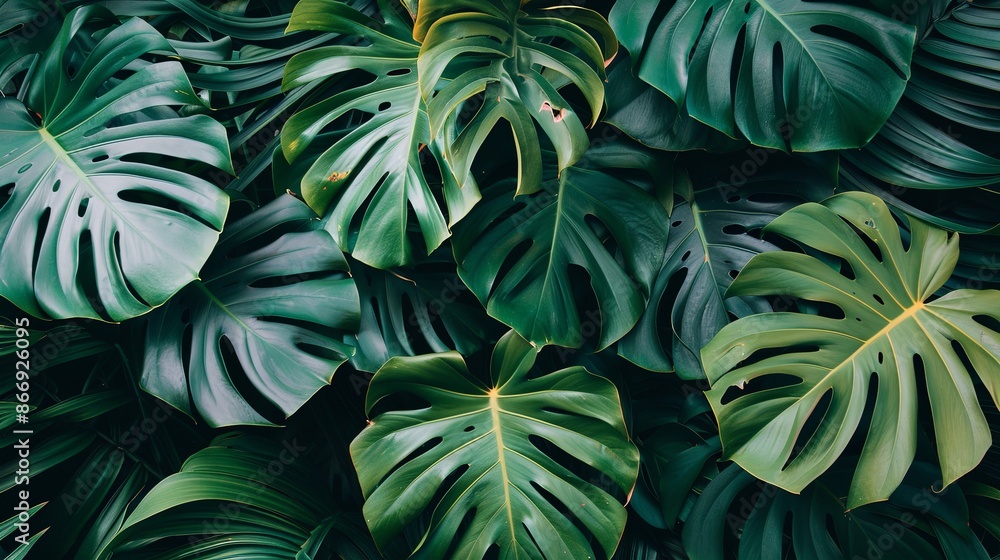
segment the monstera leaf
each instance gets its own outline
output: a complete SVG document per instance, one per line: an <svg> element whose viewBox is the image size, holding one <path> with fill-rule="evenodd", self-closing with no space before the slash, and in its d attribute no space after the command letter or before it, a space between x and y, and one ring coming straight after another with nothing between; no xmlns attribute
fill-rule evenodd
<svg viewBox="0 0 1000 560"><path fill-rule="evenodd" d="M10 98L0 99L0 130L5 147L0 157L0 184L6 187L0 218L0 294L31 314L61 318L75 316L119 321L148 312L195 278L217 241L228 207L228 197L208 181L175 169L177 158L202 162L231 171L225 129L213 119L203 115L180 118L162 106L193 104L197 100L179 62L147 63L139 57L153 51L171 51L167 41L144 22L133 18L103 35L85 59L65 56L72 42L88 40L80 30L93 18L107 16L106 10L86 6L69 14L53 44L40 57L23 102Z"/></svg>
<svg viewBox="0 0 1000 560"><path fill-rule="evenodd" d="M490 315L510 326L534 343L579 347L588 335L596 335L598 349L603 349L628 332L644 310L651 285L661 261L669 227L666 209L658 200L638 186L616 176L616 168L637 169L650 175L659 188L670 178L656 156L623 141L588 153L586 164L563 170L558 179L547 182L539 193L511 198L509 181L500 181L485 191L486 197L457 229L454 247L461 278L485 305ZM581 302L592 290L597 299L597 309L585 309Z"/></svg>
<svg viewBox="0 0 1000 560"><path fill-rule="evenodd" d="M434 134L443 136L445 156L457 174L458 183L464 183L482 143L501 118L511 123L518 159L517 193L536 192L542 183L542 168L536 122L557 152L559 170L567 168L583 155L589 143L583 124L587 120L592 127L597 121L604 101L605 66L615 55L618 45L613 31L601 15L591 10L569 5L543 9L517 0L421 0L413 34L422 43L419 60L419 83ZM582 116L558 90L571 83L582 93L589 113ZM478 94L483 95L479 107L467 105ZM471 108L476 112L470 117L465 115ZM596 40L584 27L596 33Z"/></svg>
<svg viewBox="0 0 1000 560"><path fill-rule="evenodd" d="M102 560L109 558L148 558L154 556L163 560L258 558L310 559L315 558L376 558L377 553L357 514L340 511L336 506L336 500L328 488L315 484L315 473L319 468L305 456L309 448L295 436L279 441L237 433L218 436L211 445L188 458L179 472L162 480L149 491L125 520L120 529L95 558Z"/></svg>
<svg viewBox="0 0 1000 560"><path fill-rule="evenodd" d="M615 3L610 16L612 26L633 57L638 76L667 94L693 117L733 137L742 132L753 144L778 149L813 151L861 147L873 137L892 112L905 87L916 29L864 7L829 2L819 3L802 0L680 0L666 8L664 0L624 0Z"/></svg>
<svg viewBox="0 0 1000 560"><path fill-rule="evenodd" d="M828 305L824 314L767 313L741 319L723 329L701 352L712 388L707 394L718 418L724 452L754 476L796 493L830 467L855 435L875 383L877 388L869 430L848 495L848 508L888 498L901 481L915 455L918 393L927 392L945 487L977 465L991 444L990 431L976 397L973 375L978 376L995 400L1000 394L1000 334L992 326L1000 317L1000 291L955 290L935 300L932 296L950 276L958 257L958 237L911 218L909 244L904 246L893 218L883 201L864 193L845 193L820 204L807 203L779 217L765 229L822 253L828 261L793 252L769 252L751 259L730 288L728 296L783 295Z"/></svg>
<svg viewBox="0 0 1000 560"><path fill-rule="evenodd" d="M472 179L456 182L444 159L439 157L448 217L443 212L421 164L429 153L438 149L433 144L418 79L418 57L421 46L412 40L410 24L389 7L388 0L380 1L386 21L381 23L336 0L305 0L296 4L288 30L316 30L358 37L371 44L356 43L321 47L296 55L288 62L283 86L288 89L322 79L335 78L347 84L345 88L293 115L281 130L282 149L289 162L299 158L327 125L354 110L370 117L330 146L314 161L301 181L304 200L320 214L328 213L326 225L343 250L351 252L353 257L380 269L412 263L415 241L408 235L409 211L415 215L428 254L450 236L449 226L463 217L480 196ZM353 83L351 72L360 70L374 75L374 79Z"/></svg>
<svg viewBox="0 0 1000 560"><path fill-rule="evenodd" d="M209 425L271 424L248 399L264 397L288 417L320 389L329 383L334 371L353 354L352 347L340 341L345 334L356 332L359 316L359 299L344 257L324 230L318 228L314 212L292 196L285 196L229 226L199 279L148 318L142 388L191 415L193 403ZM235 385L234 376L246 377L242 386Z"/></svg>
<svg viewBox="0 0 1000 560"><path fill-rule="evenodd" d="M375 417L350 446L366 499L364 512L374 539L382 547L425 511L431 512L428 526L412 558L483 558L490 547L498 546L500 558L595 558L591 537L606 557L611 557L624 528L627 513L614 497L580 477L542 449L549 444L609 477L625 493L634 485L639 455L627 436L616 389L612 383L577 366L537 376L529 375L538 350L512 331L498 343L492 357L490 387L471 377L461 356L453 352L416 357L393 358L373 377L367 398L368 412L400 396L426 402L405 410L390 410Z"/></svg>
<svg viewBox="0 0 1000 560"><path fill-rule="evenodd" d="M734 159L722 160L718 156L688 159L675 184L675 192L681 199L674 205L670 218L671 230L662 267L652 288L651 303L633 329L619 344L619 354L636 364L654 371L675 371L684 379L702 379L704 375L699 351L730 321L729 316L739 317L771 310L763 298L724 298L725 293L737 272L755 255L778 248L760 237L760 230L782 213L803 202L819 201L832 195L836 184L836 159L828 157L788 157L759 148L751 148Z"/></svg>

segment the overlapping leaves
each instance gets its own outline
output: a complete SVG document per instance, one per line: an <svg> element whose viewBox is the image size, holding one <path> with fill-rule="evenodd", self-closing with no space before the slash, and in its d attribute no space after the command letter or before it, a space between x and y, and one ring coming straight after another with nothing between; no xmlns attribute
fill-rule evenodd
<svg viewBox="0 0 1000 560"><path fill-rule="evenodd" d="M844 181L849 187L873 193L914 215L939 226L965 233L996 232L1000 224L993 209L997 202L997 186L1000 182L1000 157L995 136L1000 130L1000 105L996 101L1000 91L1000 68L996 63L1000 50L1000 2L965 3L937 22L920 42L913 56L913 73L902 98L888 121L869 145L862 150L844 152ZM962 189L951 194L939 191Z"/></svg>
<svg viewBox="0 0 1000 560"><path fill-rule="evenodd" d="M357 284L362 304L357 350L350 362L360 370L374 372L392 357L456 350L466 356L480 349L484 341L496 338L497 322L491 319L455 272L449 253L442 258L433 256L419 266L391 271L383 271L358 264L352 266L352 275Z"/></svg>
<svg viewBox="0 0 1000 560"><path fill-rule="evenodd" d="M650 303L636 325L619 344L619 354L644 368L656 371L674 371L687 380L704 378L699 351L730 321L730 316L739 317L771 310L764 298L725 298L726 291L735 276L754 255L777 249L773 243L761 238L761 229L782 213L803 202L816 202L832 195L836 181L835 159L807 156L793 159L761 148L751 148L725 160L721 156L689 158L676 162L674 191L678 199L670 214L670 233L662 266L651 290Z"/></svg>
<svg viewBox="0 0 1000 560"><path fill-rule="evenodd" d="M317 558L324 557L373 558L377 552L356 517L338 512L331 492L312 483L315 466L304 456L308 449L295 437L278 442L245 434L232 433L215 438L211 445L188 458L179 472L159 482L130 513L113 540L101 550L98 560L148 558L154 550L162 560L208 559L221 560L243 557L270 558ZM205 525L205 519L222 519L217 523ZM171 537L184 537L175 541Z"/></svg>
<svg viewBox="0 0 1000 560"><path fill-rule="evenodd" d="M420 90L427 104L431 130L443 139L445 156L456 172L459 183L465 183L483 141L501 119L508 121L513 129L518 160L517 193L536 192L543 181L539 138L534 125L541 127L556 152L560 171L568 167L583 155L589 144L583 123L596 124L604 102L605 65L615 56L618 44L613 31L601 15L589 9L572 6L545 8L516 0L424 0L419 2L414 36L422 42L419 61ZM586 114L570 104L560 90L572 83L586 102ZM483 94L479 107L467 105L478 94ZM471 117L462 114L468 109L476 111Z"/></svg>
<svg viewBox="0 0 1000 560"><path fill-rule="evenodd" d="M658 189L669 189L668 176L654 155L625 141L588 152L586 163L563 170L558 179L547 181L540 192L511 198L510 180L501 181L484 190L485 198L456 230L454 245L459 274L492 315L538 345L552 343L569 347L580 347L588 335L603 349L621 337L631 328L642 313L667 240L668 222L666 210L658 199L638 185L615 176L618 169L637 170ZM596 296L597 308L586 309L580 302L590 297L589 290Z"/></svg>
<svg viewBox="0 0 1000 560"><path fill-rule="evenodd" d="M832 471L798 494L792 494L756 479L735 465L728 466L707 485L687 519L683 543L692 560L750 559L784 557L804 559L837 558L916 558L936 560L989 557L968 524L970 520L966 496L957 488L943 493L937 488L934 467L925 463L914 463L909 480L898 488L887 501L848 511L842 497L850 476L850 472Z"/></svg>
<svg viewBox="0 0 1000 560"><path fill-rule="evenodd" d="M359 260L380 268L409 264L414 259L414 247L423 247L428 254L450 236L449 226L463 217L480 196L472 179L458 182L444 160L439 158L443 193L449 214L446 218L422 163L431 149L432 137L418 80L418 57L421 46L412 39L411 24L385 0L381 2L384 24L336 0L304 0L296 5L288 30L306 29L337 33L357 38L357 42L319 47L293 57L286 68L284 88L291 88L317 80L334 79L347 86L294 115L282 129L282 149L287 159L294 162L329 124L355 110L369 118L327 148L311 165L302 180L302 197L320 214L328 213L326 225L340 246ZM421 243L410 237L411 210L421 233Z"/></svg>

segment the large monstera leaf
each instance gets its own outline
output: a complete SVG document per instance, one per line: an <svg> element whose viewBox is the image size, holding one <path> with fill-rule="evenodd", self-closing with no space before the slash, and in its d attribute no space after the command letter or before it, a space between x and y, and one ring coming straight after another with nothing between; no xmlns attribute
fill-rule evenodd
<svg viewBox="0 0 1000 560"><path fill-rule="evenodd" d="M305 0L295 5L288 31L315 30L360 38L353 43L319 47L295 56L288 62L283 86L287 89L332 77L348 85L291 117L281 131L282 150L290 162L301 156L327 125L352 112L362 112L367 120L333 143L312 163L301 182L303 199L320 214L328 213L326 225L343 250L350 251L353 257L380 269L412 263L415 244L431 252L450 236L449 226L463 217L480 196L472 178L458 183L442 158L440 173L449 217L445 216L421 164L437 147L432 141L426 109L418 82L418 57L421 46L412 39L411 25L384 0L380 3L385 23L378 22L337 0ZM416 244L408 232L411 210L421 231L422 243ZM355 83L358 70L375 76Z"/></svg>
<svg viewBox="0 0 1000 560"><path fill-rule="evenodd" d="M977 375L995 399L1000 395L1000 333L988 326L1000 318L1000 291L956 290L934 300L933 295L950 276L958 257L958 237L911 218L909 244L905 248L886 204L867 193L845 193L820 204L807 203L779 217L765 229L822 253L833 266L815 257L793 252L769 252L751 259L731 287L727 295L782 295L833 306L823 313L767 313L744 318L724 328L701 352L712 388L707 394L717 416L725 454L754 475L796 493L831 466L855 435L869 400L871 385L877 385L869 429L848 496L848 508L885 499L896 489L913 460L916 444L918 393L927 392L945 487L977 465L991 444L990 430L976 397L973 375Z"/></svg>
<svg viewBox="0 0 1000 560"><path fill-rule="evenodd" d="M321 388L329 383L335 370L353 354L352 347L340 341L345 334L356 332L359 318L358 293L344 257L326 231L318 228L315 214L299 200L287 195L229 226L199 279L190 285L163 307L149 316L146 334L146 352L142 378L142 388L191 415L193 403L210 426L270 423L248 399L264 397L288 417ZM257 395L249 395L233 381L243 375Z"/></svg>
<svg viewBox="0 0 1000 560"><path fill-rule="evenodd" d="M718 156L693 158L678 163L675 191L678 198L670 217L671 229L662 267L652 287L651 302L637 324L619 343L619 354L641 367L655 371L675 371L684 379L702 379L704 375L699 351L730 321L729 316L740 317L771 310L763 298L726 298L725 293L736 274L754 255L778 249L773 243L761 238L761 229L782 213L804 202L816 202L833 195L836 182L836 158L813 156L790 157L759 148L750 148L735 159L722 159Z"/></svg>
<svg viewBox="0 0 1000 560"><path fill-rule="evenodd" d="M595 558L590 539L610 559L624 528L627 513L615 497L580 477L538 446L549 444L606 475L625 493L634 485L638 467L638 452L627 436L617 391L611 382L578 366L536 376L529 375L538 350L512 331L498 343L493 353L489 388L470 375L461 356L454 352L416 357L393 358L373 377L367 398L368 412L394 397L407 396L427 403L407 410L391 410L378 415L350 446L366 499L364 512L375 541L383 546L426 511L430 522L412 558L483 558L490 547L499 546L499 558ZM564 513L568 507L576 522Z"/></svg>
<svg viewBox="0 0 1000 560"><path fill-rule="evenodd" d="M536 344L579 347L588 339L594 339L601 350L625 335L644 311L650 288L661 263L669 226L667 212L659 200L638 186L616 176L622 168L650 174L658 188L668 183L669 173L653 155L623 141L588 153L586 166L576 166L563 170L558 179L547 181L539 193L510 197L509 181L500 181L484 191L485 198L456 229L454 248L461 278L485 305L490 315L505 323ZM581 303L593 291L597 308L585 308Z"/></svg>
<svg viewBox="0 0 1000 560"><path fill-rule="evenodd" d="M516 0L425 0L420 2L413 35L422 42L419 63L420 88L428 107L431 129L444 140L444 155L455 170L459 183L464 183L482 143L501 118L511 123L518 157L518 194L537 191L543 179L536 122L556 150L560 170L567 168L583 155L589 144L583 119L592 127L597 121L604 102L605 65L613 58L619 45L609 25L599 13L575 6L544 8ZM583 118L559 91L571 83L581 92L590 113ZM469 105L474 96L483 95L479 107ZM471 118L463 114L475 108Z"/></svg>
<svg viewBox="0 0 1000 560"><path fill-rule="evenodd" d="M105 34L83 61L64 56L71 43L84 39L79 31L91 19L107 13L94 7L75 10L67 19L52 45L41 56L23 102L10 98L0 99L0 130L5 148L0 156L0 183L8 188L0 216L0 293L24 310L39 316L96 318L117 321L140 315L159 305L194 278L214 247L228 209L228 196L206 180L149 160L193 160L231 170L225 128L205 115L180 118L170 110L151 111L166 106L196 103L196 98L179 62L149 63L137 58L152 51L170 51L167 41L144 22L133 18Z"/></svg>
<svg viewBox="0 0 1000 560"><path fill-rule="evenodd" d="M860 147L871 139L890 115L905 87L916 29L871 10L854 5L800 0L681 0L666 9L663 0L626 0L616 3L611 13L611 24L633 57L639 77L666 93L692 116L735 138L740 132L754 144L771 148L810 151Z"/></svg>

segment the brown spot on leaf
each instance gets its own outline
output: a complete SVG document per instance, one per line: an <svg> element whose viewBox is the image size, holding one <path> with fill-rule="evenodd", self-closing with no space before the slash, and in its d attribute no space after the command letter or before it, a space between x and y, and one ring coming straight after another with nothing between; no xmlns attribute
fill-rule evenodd
<svg viewBox="0 0 1000 560"><path fill-rule="evenodd" d="M551 113L555 123L559 123L568 115L568 111L566 108L562 108L557 111L555 109L549 102L545 101L542 104L539 110L541 112L547 111Z"/></svg>

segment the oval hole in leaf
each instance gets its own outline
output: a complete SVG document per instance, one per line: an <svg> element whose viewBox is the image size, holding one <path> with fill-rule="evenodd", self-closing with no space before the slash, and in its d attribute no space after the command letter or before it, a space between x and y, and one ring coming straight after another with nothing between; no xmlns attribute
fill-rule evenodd
<svg viewBox="0 0 1000 560"><path fill-rule="evenodd" d="M792 386L801 383L802 379L794 375L782 374L771 375L766 378L756 378L749 381L745 382L741 388L735 385L729 387L721 400L722 404L727 404L740 397L764 389L773 389ZM747 363L752 363L764 359L763 351L759 351L747 359ZM805 351L818 351L819 347L798 347Z"/></svg>
<svg viewBox="0 0 1000 560"><path fill-rule="evenodd" d="M829 389L819 399L799 433L796 439L790 454L781 470L786 469L806 448L825 417L832 403L833 394L833 390ZM877 377L872 373L873 384L877 384Z"/></svg>
<svg viewBox="0 0 1000 560"><path fill-rule="evenodd" d="M259 414L269 422L280 425L285 420L285 416L280 409L255 387L246 374L231 342L227 336L221 336L218 342L220 352L223 359L224 367L234 387L241 397Z"/></svg>

